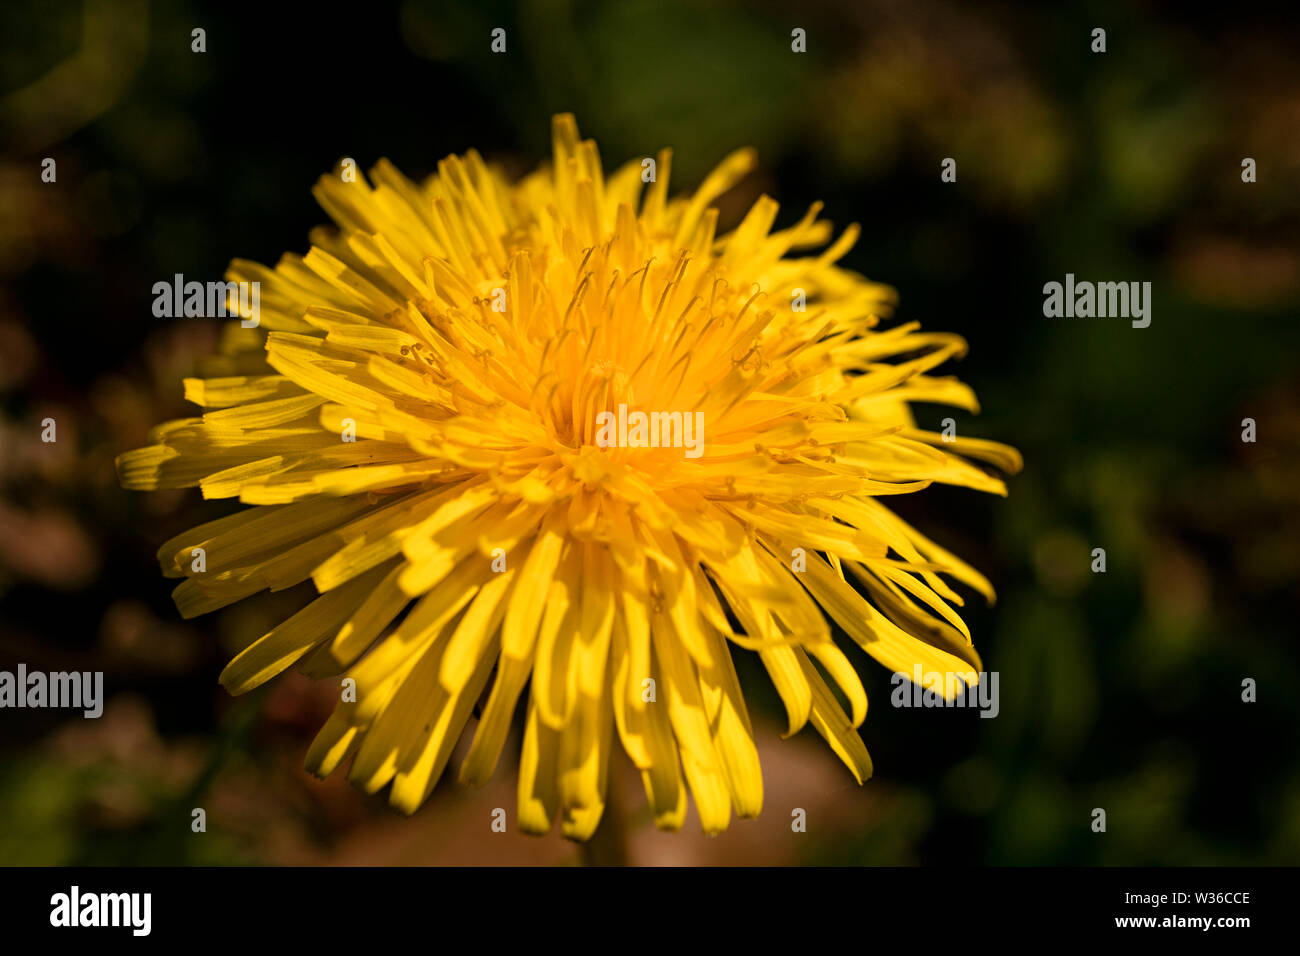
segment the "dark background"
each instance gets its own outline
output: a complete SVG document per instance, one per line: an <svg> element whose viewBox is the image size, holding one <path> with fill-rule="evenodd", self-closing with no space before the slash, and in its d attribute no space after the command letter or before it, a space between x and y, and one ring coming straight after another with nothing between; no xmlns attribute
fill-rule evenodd
<svg viewBox="0 0 1300 956"><path fill-rule="evenodd" d="M225 512L193 491L140 495L119 490L112 461L162 419L189 415L179 380L216 340L212 321L152 317L152 285L174 275L217 280L233 256L272 264L324 219L308 190L343 155L367 169L385 155L412 177L426 176L444 155L473 147L517 174L548 157L551 113L572 110L610 167L672 145L674 191L692 187L732 148L756 145L761 168L721 203L730 222L763 191L782 202L781 228L820 198L838 225L861 221L864 235L845 263L900 290L900 319L966 335L972 353L951 369L980 394L981 416L919 406L923 426L952 414L961 432L1016 444L1027 462L1005 500L952 488L891 500L911 521L986 572L1000 592L996 609L971 600L965 613L987 668L1000 672L1001 714L890 708L888 672L859 657L872 708L862 729L877 775L861 790L812 730L780 742L781 709L760 668L738 660L756 723L768 796L762 817L706 840L693 813L682 835L653 832L638 783L615 746L634 863L1227 864L1300 862L1296 602L1300 572L1300 59L1300 29L1288 4L1233 4L1199 15L1181 3L977 4L931 0L778 3L554 2L373 3L279 11L273 4L13 3L0 28L0 668L104 670L108 703L98 722L55 711L0 711L0 863L569 863L578 851L561 839L491 834L490 809L515 807L512 759L484 792L445 784L411 821L335 777L321 784L300 770L307 744L331 707L334 691L290 674L246 699L230 700L215 681L231 651L284 616L296 597L257 598L191 623L179 619L152 554L164 537ZM1070 272L1082 280L1151 281L1153 323L1043 317L1041 286ZM808 810L808 834L790 833L792 808ZM492 28L507 29L507 54L488 51ZM208 832L190 832L190 808L206 808ZM942 158L957 158L957 183L939 181ZM1107 573L1089 572L1093 547L1107 549ZM790 53L792 28L807 30L807 54ZM39 441L44 417L57 419L58 443ZM1107 29L1107 53L1090 52L1092 28ZM57 183L40 182L45 156L57 159ZM206 53L190 52L192 28L206 29ZM1258 681L1258 703L1241 701L1243 679ZM1245 156L1257 160L1258 182L1240 180ZM1258 442L1241 441L1244 417L1257 420ZM1107 810L1107 833L1090 830L1096 807Z"/></svg>

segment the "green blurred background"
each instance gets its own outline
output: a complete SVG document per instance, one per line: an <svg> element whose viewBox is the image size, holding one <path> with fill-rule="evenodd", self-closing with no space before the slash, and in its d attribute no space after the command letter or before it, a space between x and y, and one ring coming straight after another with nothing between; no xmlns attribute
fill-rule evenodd
<svg viewBox="0 0 1300 956"><path fill-rule="evenodd" d="M569 863L579 858L572 843L490 832L491 808L514 809L513 757L484 792L445 783L412 820L334 778L317 783L300 766L336 691L291 673L249 698L230 700L215 680L230 653L302 602L294 593L256 599L189 623L178 618L152 554L162 538L228 510L193 491L135 495L118 490L112 460L161 419L188 415L179 380L216 340L212 321L153 319L151 285L174 275L215 280L234 256L272 263L324 219L308 190L342 155L367 168L384 155L413 177L471 146L519 173L547 156L550 114L570 109L610 166L672 145L674 184L691 188L730 149L756 145L762 167L722 204L730 221L762 191L782 202L781 227L819 198L838 225L861 221L865 232L846 264L900 290L900 319L966 335L972 354L952 369L980 394L980 417L920 406L926 427L952 413L961 432L1015 443L1027 461L1005 500L944 488L890 501L913 522L989 574L1001 598L991 610L972 600L966 615L987 668L1000 672L1001 714L891 708L889 673L858 655L873 709L862 729L877 775L861 789L811 729L782 742L780 706L760 669L740 653L768 788L764 815L707 840L693 815L681 835L655 833L627 761L617 764L633 863L1034 864L1294 864L1300 861L1300 671L1293 648L1300 559L1300 29L1290 4L1249 3L1198 16L1182 4L1099 2L1074 5L871 0L772 2L413 2L277 15L268 5L10 0L0 17L0 668L104 670L108 702L97 722L54 711L0 711L0 863ZM1154 306L1147 330L1116 319L1044 319L1041 287L1070 271L1081 279L1152 281ZM492 28L507 29L507 54L488 51ZM40 160L57 159L58 183L41 183ZM1107 549L1107 573L1089 572L1093 547ZM58 443L39 441L46 415L58 420ZM957 159L957 183L939 181L942 158ZM207 833L190 832L192 807L206 808ZM808 833L789 831L794 807L808 811ZM1090 52L1092 28L1107 29L1107 53ZM1257 160L1258 183L1241 182L1242 158ZM1258 681L1258 703L1242 703L1242 679ZM192 28L206 29L207 53L191 53ZM793 28L807 30L807 53L790 52ZM1242 443L1244 417L1257 420L1258 442ZM1107 810L1107 833L1091 831L1094 807Z"/></svg>

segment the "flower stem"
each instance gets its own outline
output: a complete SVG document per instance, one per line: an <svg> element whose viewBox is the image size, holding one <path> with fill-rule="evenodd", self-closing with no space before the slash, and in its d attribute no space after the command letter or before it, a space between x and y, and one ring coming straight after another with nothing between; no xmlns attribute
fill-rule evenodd
<svg viewBox="0 0 1300 956"><path fill-rule="evenodd" d="M617 764L609 768L605 806L600 823L590 840L580 843L580 864L584 866L627 866L628 861L625 819L619 797Z"/></svg>

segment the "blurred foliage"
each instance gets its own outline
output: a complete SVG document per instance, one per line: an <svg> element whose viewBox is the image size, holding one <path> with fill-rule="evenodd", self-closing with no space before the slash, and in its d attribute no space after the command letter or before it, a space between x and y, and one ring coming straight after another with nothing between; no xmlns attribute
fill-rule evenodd
<svg viewBox="0 0 1300 956"><path fill-rule="evenodd" d="M163 537L225 512L191 494L128 495L118 489L111 461L160 419L188 414L179 380L216 338L209 322L152 318L151 285L176 273L216 278L234 256L273 262L324 218L308 194L314 178L346 154L365 166L385 155L414 176L471 145L516 172L549 155L549 115L571 109L610 165L672 145L674 183L693 186L731 148L757 145L762 168L722 203L725 219L766 191L782 202L781 226L822 198L831 217L865 226L848 264L901 290L901 319L967 335L973 351L957 372L980 393L983 415L958 417L960 430L1017 444L1027 461L1005 501L944 488L892 501L905 516L986 571L1001 593L998 606L966 608L985 666L1000 673L1000 715L890 708L888 674L858 655L873 707L863 729L877 777L860 790L811 731L780 742L780 707L760 671L738 655L759 731L768 795L764 815L713 840L649 830L637 780L622 770L636 863L1293 864L1300 862L1300 676L1292 643L1300 567L1300 189L1300 29L1286 4L1238 6L1231 23L1156 3L969 5L950 0L814 0L810 3L524 0L401 3L277 21L264 5L100 1L60 6L20 0L5 4L0 85L0 667L103 669L110 700L99 722L28 710L0 716L0 863L565 863L577 856L561 839L493 838L483 808L514 805L510 761L484 793L444 786L412 821L334 778L318 783L300 770L306 745L330 708L330 691L291 675L249 700L229 701L214 680L225 659L302 595L244 603L204 620L180 621L152 556ZM1041 285L1064 275L1154 283L1153 324L1042 318ZM791 808L808 809L809 833L790 834ZM58 184L40 183L42 157L58 159ZM39 442L40 420L57 418L58 444ZM492 28L507 29L507 55L488 52ZM1089 52L1091 28L1108 29L1107 53ZM942 158L958 159L957 184L939 182ZM194 806L208 810L208 833L190 832ZM1242 418L1257 419L1258 443L1240 442ZM790 53L792 28L807 30L807 54ZM1241 182L1242 157L1257 159L1258 183ZM193 27L207 29L207 53L189 51ZM1245 677L1259 682L1259 703L1240 702ZM1106 574L1089 571L1093 547L1107 549ZM1107 834L1090 831L1092 808L1107 809ZM935 428L948 409L920 408L921 423Z"/></svg>

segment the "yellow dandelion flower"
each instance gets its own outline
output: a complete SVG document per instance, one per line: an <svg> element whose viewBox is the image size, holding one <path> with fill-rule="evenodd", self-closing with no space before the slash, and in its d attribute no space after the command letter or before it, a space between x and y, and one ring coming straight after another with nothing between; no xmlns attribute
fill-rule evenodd
<svg viewBox="0 0 1300 956"><path fill-rule="evenodd" d="M240 695L288 669L355 681L310 748L307 766L322 777L350 758L349 778L369 793L391 785L391 804L410 814L427 799L481 701L459 780L481 786L494 773L521 697L528 697L517 794L521 829L588 839L604 811L609 753L615 739L640 771L657 826L676 830L685 820L688 790L707 833L761 812L760 761L730 645L756 652L780 695L792 735L810 722L862 783L872 765L859 733L868 699L829 622L893 672L967 673L981 669L946 576L993 599L984 576L895 516L880 499L940 482L1005 494L1004 484L977 462L1014 472L1020 456L1006 445L918 430L908 407L917 400L977 410L969 387L930 371L966 349L958 335L919 332L916 323L875 331L895 293L837 265L859 234L854 225L817 254L833 235L817 204L793 227L772 232L778 203L762 196L732 233L717 237L715 200L755 165L752 150L734 152L688 197L668 198L670 151L604 175L594 141L581 141L571 115L554 118L553 163L512 184L473 152L448 158L419 186L382 160L367 181L324 175L313 192L338 229L313 231L306 256L286 255L274 269L236 259L226 278L260 285L259 324L228 322L221 352L183 385L203 415L157 426L147 446L119 457L119 476L127 489L190 488L252 506L171 539L157 553L185 618L310 581L315 599L233 658L220 680Z"/></svg>

